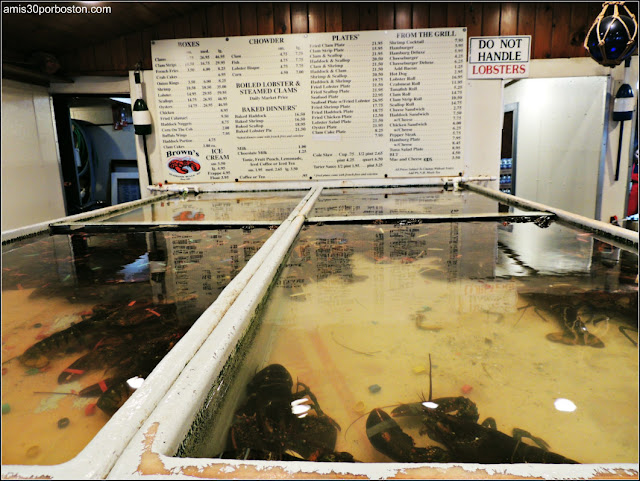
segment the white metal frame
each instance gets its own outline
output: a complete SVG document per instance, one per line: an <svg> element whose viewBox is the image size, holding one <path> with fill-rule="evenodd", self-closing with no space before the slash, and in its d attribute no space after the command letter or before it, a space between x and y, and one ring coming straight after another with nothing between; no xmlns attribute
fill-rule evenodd
<svg viewBox="0 0 640 481"><path fill-rule="evenodd" d="M250 260L242 270L224 289L213 304L207 309L147 378L143 386L134 393L78 455L68 462L50 466L2 465L2 477L30 478L44 476L56 479L103 479L117 460L125 446L173 383L183 368L213 330L259 268L277 246L282 245L282 238L289 229L290 223L297 219L302 208L310 199L313 192L309 192ZM121 204L133 208L167 196L163 195L150 199ZM95 215L82 217L83 219L96 218L113 213L115 209L107 208ZM17 233L15 238L23 238L25 234ZM77 220L77 216L71 216L65 220ZM30 233L36 229L26 228L24 232Z"/></svg>
<svg viewBox="0 0 640 481"><path fill-rule="evenodd" d="M499 473L515 477L537 476L549 479L588 478L605 475L621 478L638 477L638 464L536 465L487 465L465 464L330 463L244 461L214 459L177 458L173 456L217 377L243 334L283 260L323 188L348 187L399 186L398 179L385 181L312 182L307 194L286 219L181 340L158 365L144 383L77 456L68 462L53 466L34 466L10 465L2 466L2 477L29 478L44 476L54 479L77 479L190 478L194 476L213 478L238 478L322 477L363 476L374 480L400 475L426 479L430 477L457 479L467 470L484 477ZM399 185L439 185L451 182L456 188L461 184L466 188L525 208L539 210L535 214L553 213L560 219L571 224L638 247L638 233L589 219L470 183L470 179L458 178L417 182L413 179ZM308 183L280 183L277 188L272 184L257 183L234 191L276 190L304 190ZM94 212L57 220L58 223L97 218L114 213L113 207ZM39 224L6 235L6 242L45 231ZM148 199L119 205L117 210L132 208L171 195L170 191ZM180 191L196 189L180 185Z"/></svg>

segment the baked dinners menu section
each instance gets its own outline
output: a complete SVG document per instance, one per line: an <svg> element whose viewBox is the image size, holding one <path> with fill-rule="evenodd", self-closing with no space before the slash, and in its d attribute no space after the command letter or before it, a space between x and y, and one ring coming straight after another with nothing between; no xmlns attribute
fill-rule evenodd
<svg viewBox="0 0 640 481"><path fill-rule="evenodd" d="M157 112L154 121L161 151L164 179L170 182L216 182L431 176L455 176L463 170L462 139L466 52L466 28L443 28L192 39L160 40L152 42Z"/></svg>

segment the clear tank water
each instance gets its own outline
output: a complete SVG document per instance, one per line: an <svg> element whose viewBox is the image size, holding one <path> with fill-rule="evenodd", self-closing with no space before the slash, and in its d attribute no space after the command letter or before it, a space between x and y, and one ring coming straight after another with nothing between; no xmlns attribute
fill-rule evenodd
<svg viewBox="0 0 640 481"><path fill-rule="evenodd" d="M186 222L193 221L216 222L232 220L257 221L271 221L278 223L284 220L307 192L295 191L289 192L253 192L240 194L236 193L206 193L182 195L165 200L154 202L129 211L100 219L100 222L166 222L177 221Z"/></svg>
<svg viewBox="0 0 640 481"><path fill-rule="evenodd" d="M310 225L303 228L260 314L253 320L248 337L229 364L239 366L224 377L226 396L199 413L177 455L196 457L240 457L266 449L264 441L277 423L277 414L268 410L262 422L238 411L247 403L247 384L260 369L275 363L283 365L294 379L310 387L323 412L340 424L335 450L348 452L362 462L393 462L370 445L365 428L367 414L376 407L389 412L398 404L423 401L429 394L429 355L432 360L433 397L465 396L477 405L481 421L490 415L504 434L520 427L547 442L551 451L582 463L638 463L637 252L619 249L587 233L555 223L545 229L533 223L483 222L442 222L429 224ZM283 449L295 459L307 439L316 435L294 422L283 437ZM583 346L563 329L564 322L582 320L591 335ZM436 444L419 432L419 424L396 418L420 447ZM247 445L242 435L253 430L266 434ZM564 411L564 398L576 409ZM235 446L229 427L241 442ZM257 399L257 406L271 398Z"/></svg>
<svg viewBox="0 0 640 481"><path fill-rule="evenodd" d="M100 401L103 392L113 385L117 396L105 405L115 409L131 392L125 381L136 376L144 378L216 298L272 233L268 228L172 232L148 232L44 236L3 246L2 259L2 464L58 464L74 457L95 435L110 418L111 412L102 412ZM93 391L83 395L93 385Z"/></svg>
<svg viewBox="0 0 640 481"><path fill-rule="evenodd" d="M501 431L508 433L518 426L547 441L553 451L584 463L637 462L637 253L609 245L584 232L556 224L544 229L532 223L487 222L375 223L361 225L315 224L312 218L361 215L480 215L519 211L472 192L431 187L385 189L324 189L272 289L270 296L229 365L238 365L224 380L226 394L200 413L178 455L215 457L225 450L235 411L246 401L246 385L258 370L273 363L284 364L294 379L309 385L323 410L340 424L335 450L351 452L359 461L387 462L391 460L372 448L365 433L365 414L377 406L389 411L399 402L413 402L429 395L428 359L433 361L433 397L464 395L477 404L481 417L494 416ZM175 330L154 327L145 331L154 340L181 334L210 304L272 232L268 228L249 228L251 220L281 221L305 192L266 193L190 195L161 201L103 220L117 233L117 222L156 222L147 232L58 235L3 246L2 325L3 331L3 464L56 464L72 458L106 422L109 416L95 407L96 399L74 395L104 379L117 367L105 362L69 383L57 383L71 363L120 337L94 328L79 351L51 354L42 367L28 367L17 359L29 346L73 325L92 320L99 306L126 329L125 338L140 335L131 324L154 326L155 317L167 316ZM575 312L604 347L573 345L561 329L567 312ZM227 221L247 222L247 228L162 232L162 222ZM421 447L434 444L413 424L401 419L402 426ZM569 414L554 407L557 399L570 399L578 408ZM113 348L115 365L128 361L121 348ZM297 449L294 429L292 452Z"/></svg>

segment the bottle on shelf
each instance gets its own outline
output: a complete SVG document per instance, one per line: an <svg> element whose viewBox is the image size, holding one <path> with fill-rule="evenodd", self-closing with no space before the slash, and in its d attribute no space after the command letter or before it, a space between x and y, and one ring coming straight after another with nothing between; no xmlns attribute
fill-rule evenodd
<svg viewBox="0 0 640 481"><path fill-rule="evenodd" d="M140 75L139 71L134 73L137 97L133 106L132 113L134 125L134 131L136 135L147 135L151 134L151 127L152 123L150 113L142 94L142 86L140 80Z"/></svg>

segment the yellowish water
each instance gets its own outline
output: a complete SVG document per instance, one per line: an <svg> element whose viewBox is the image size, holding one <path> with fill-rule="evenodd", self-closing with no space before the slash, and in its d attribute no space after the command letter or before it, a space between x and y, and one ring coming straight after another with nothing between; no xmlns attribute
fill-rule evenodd
<svg viewBox="0 0 640 481"><path fill-rule="evenodd" d="M481 421L488 416L495 417L499 430L510 434L514 427L525 429L549 443L552 451L584 463L636 463L638 459L638 375L637 350L619 332L615 322L611 322L605 332L594 331L607 344L605 349L557 344L548 341L544 336L559 329L542 321L531 307L523 313L517 309L528 304L515 296L516 282L502 282L486 286L470 281L453 286L441 281L399 287L402 297L377 297L366 282L347 285L338 279L330 278L305 287L305 301L288 304L273 321L279 329L270 357L264 364L280 363L314 392L323 410L342 426L335 450L351 452L360 461L389 462L387 458L373 449L365 436L365 415L346 431L362 409L367 412L374 408L420 400L421 395L428 396L428 354L433 358L433 397L460 396L464 385L473 387L467 397L477 404ZM495 289L515 302L499 316L492 313L466 312L460 295L465 289ZM382 267L382 275L389 281L412 270L417 273L417 266L390 265ZM416 325L412 315L423 310L426 297L432 309L424 314L433 330L421 330ZM575 413L560 412L553 407L557 398L570 398L577 406ZM355 274L372 274L380 268L354 258ZM416 445L426 446L434 442L416 437ZM368 388L376 383L383 389L372 394ZM335 302L336 296L360 302Z"/></svg>
<svg viewBox="0 0 640 481"><path fill-rule="evenodd" d="M85 412L89 403L95 403L95 398L48 394L34 394L34 392L69 392L73 389L78 392L84 387L105 378L102 370L87 374L82 380L82 386L78 382L62 385L57 382L58 375L77 358L78 354L56 358L42 371L29 369L15 360L4 362L20 354L37 340L37 335L48 335L69 326L71 322L80 320L78 313L90 308L90 305L71 305L65 300L38 298L29 298L33 288L3 292L2 314L3 324L3 350L2 403L10 406L10 412L2 416L2 464L58 464L71 459L88 443L108 420L108 416L97 408L90 416ZM66 417L70 423L64 428L58 428L58 421ZM51 310L58 313L58 323L52 323ZM32 326L42 324L39 328Z"/></svg>
<svg viewBox="0 0 640 481"><path fill-rule="evenodd" d="M432 360L433 398L465 395L478 406L480 420L493 416L499 430L510 435L513 428L521 428L546 441L552 451L582 463L638 463L638 350L618 329L633 322L605 304L595 308L604 321L588 324L589 331L604 342L605 348L555 343L545 337L562 329L551 307L538 304L538 312L521 293L550 292L571 304L579 294L599 288L593 260L590 274L566 272L533 275L497 277L491 273L516 267L494 255L491 239L487 244L472 233L487 235L486 225L461 227L459 232L447 226L421 226L412 238L430 237L428 246L414 244L412 249L389 256L390 243L374 247L365 240L374 231L389 236L389 227L333 227L333 242L327 226L312 228L302 234L263 314L261 331L271 344L253 347L268 352L261 363L246 367L254 372L274 362L284 365L293 377L311 387L323 411L341 425L336 451L346 451L362 462L391 462L389 458L375 450L367 439L365 427L368 411L380 407L390 413L394 405L419 401L429 393L429 353ZM572 250L571 244L555 247L588 266L591 250L582 251L582 241ZM465 259L472 264L487 262L489 275L472 278L462 275ZM414 437L417 447L435 444L428 437L419 435L417 427L399 419L400 424ZM553 403L559 398L569 399L578 407L572 412L557 411ZM637 284L618 287L637 297ZM369 230L364 240L353 233ZM449 249L454 233L458 249ZM381 386L379 392L370 392L373 385ZM567 236L575 241L575 231Z"/></svg>
<svg viewBox="0 0 640 481"><path fill-rule="evenodd" d="M116 375L146 376L152 367L145 364L148 359L157 362L170 348L170 344L153 344L164 339L176 341L210 304L268 238L271 232L266 229L237 229L189 232L81 235L44 237L31 243L10 245L3 249L2 332L2 464L57 464L70 460L81 451L108 421L110 417L95 406L99 397L82 397L72 394ZM30 346L73 325L82 323L91 326L91 337L67 336L76 352L66 353L66 344L50 343L43 353L49 362L45 366L28 367L16 359ZM82 360L79 368L87 371L76 381L59 384L58 377L70 365L100 345L103 340L115 350L92 364ZM96 305L108 305L113 314L106 323L95 322ZM156 312L157 319L145 306ZM133 342L136 355L132 355Z"/></svg>

